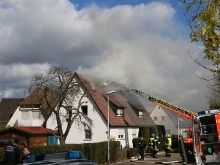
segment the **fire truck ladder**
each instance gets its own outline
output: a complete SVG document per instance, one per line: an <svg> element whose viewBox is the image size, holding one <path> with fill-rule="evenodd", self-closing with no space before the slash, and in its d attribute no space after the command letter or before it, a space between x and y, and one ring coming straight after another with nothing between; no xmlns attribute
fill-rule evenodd
<svg viewBox="0 0 220 165"><path fill-rule="evenodd" d="M158 105L175 113L180 115L188 119L192 119L193 116L199 116L194 112L189 110L181 107L172 103L171 103L156 96L154 96L152 95L139 90L126 85L115 81L110 82L117 85L118 85L133 92L146 98L150 101L153 102L153 103Z"/></svg>

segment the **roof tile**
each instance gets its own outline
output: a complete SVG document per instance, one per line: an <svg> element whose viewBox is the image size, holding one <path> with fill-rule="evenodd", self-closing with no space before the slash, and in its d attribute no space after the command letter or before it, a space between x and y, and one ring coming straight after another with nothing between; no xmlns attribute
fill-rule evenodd
<svg viewBox="0 0 220 165"><path fill-rule="evenodd" d="M0 103L0 122L4 124L7 124L13 114L19 105L19 103L24 99L22 98L3 98Z"/></svg>
<svg viewBox="0 0 220 165"><path fill-rule="evenodd" d="M143 111L143 118L139 118L137 114L135 114L134 109L130 106L126 100L124 95L119 96L121 94L117 92L110 95L109 96L109 103L114 105L118 107L124 107L124 117L120 117L115 114L110 105L109 110L109 116L110 120L109 122L111 126L132 126L151 125L155 125L154 121L152 119L145 109L141 103L135 100L139 100L137 98L132 101L136 101L139 105L136 107L141 107L141 109L137 109ZM107 95L105 91L101 87L96 84L93 83L92 87L88 84L92 83L87 81L82 75L76 74L81 82L82 82L87 91L94 101L94 102L101 112L106 120L107 120L108 116L108 110ZM128 97L132 97L135 98L135 96L129 93Z"/></svg>

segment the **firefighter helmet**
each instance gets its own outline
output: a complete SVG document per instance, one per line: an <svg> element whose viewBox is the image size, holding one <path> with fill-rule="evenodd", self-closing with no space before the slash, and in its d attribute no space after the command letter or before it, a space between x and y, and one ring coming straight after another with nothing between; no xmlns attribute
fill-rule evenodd
<svg viewBox="0 0 220 165"><path fill-rule="evenodd" d="M156 136L153 134L151 134L151 138L154 138Z"/></svg>
<svg viewBox="0 0 220 165"><path fill-rule="evenodd" d="M168 138L171 136L168 134L165 136Z"/></svg>
<svg viewBox="0 0 220 165"><path fill-rule="evenodd" d="M154 138L158 140L160 138L157 136Z"/></svg>

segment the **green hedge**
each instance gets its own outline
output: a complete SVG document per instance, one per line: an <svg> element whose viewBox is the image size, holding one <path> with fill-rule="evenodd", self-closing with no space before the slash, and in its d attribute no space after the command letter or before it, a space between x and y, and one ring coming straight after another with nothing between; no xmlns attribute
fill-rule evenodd
<svg viewBox="0 0 220 165"><path fill-rule="evenodd" d="M58 152L73 151L80 151L85 155L86 159L90 160L98 164L101 164L107 162L107 142L102 142L98 143L94 143L74 144L56 145L46 146L30 147L31 153L34 155L38 155L48 153ZM120 142L116 141L110 141L110 162L116 162L118 158L118 153L120 149ZM5 152L4 149L0 149L0 165L3 165L4 155ZM22 156L22 150L20 150L21 154Z"/></svg>
<svg viewBox="0 0 220 165"><path fill-rule="evenodd" d="M164 125L152 125L148 126L143 126L139 128L139 132L138 136L141 137L141 136L146 140L147 146L149 143L149 141L151 134L155 134L154 135L159 137L159 141L161 142L161 146L160 144L159 148L161 151L164 147L163 146L163 140L162 136L166 134L165 127ZM137 138L135 138L132 140L133 146L133 148L138 148L138 141L141 139Z"/></svg>
<svg viewBox="0 0 220 165"><path fill-rule="evenodd" d="M137 136L142 137L146 140L146 144L148 144L149 140L150 127L148 126L141 126L143 127L139 127L139 135Z"/></svg>
<svg viewBox="0 0 220 165"><path fill-rule="evenodd" d="M148 145L151 134L155 134L154 135L159 137L159 140L162 140L162 136L167 133L165 131L165 126L163 125L152 125L148 126L143 126L139 128L139 135L138 135L139 137L143 136L144 140L145 138Z"/></svg>

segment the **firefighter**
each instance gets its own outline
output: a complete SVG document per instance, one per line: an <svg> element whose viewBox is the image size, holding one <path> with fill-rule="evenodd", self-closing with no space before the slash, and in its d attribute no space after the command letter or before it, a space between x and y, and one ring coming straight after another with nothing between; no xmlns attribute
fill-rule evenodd
<svg viewBox="0 0 220 165"><path fill-rule="evenodd" d="M152 141L153 145L152 150L153 155L152 153L154 159L155 158L157 157L158 148L159 142L158 141L159 137L157 136L153 139L153 143Z"/></svg>
<svg viewBox="0 0 220 165"><path fill-rule="evenodd" d="M164 150L166 155L164 156L167 156L167 152L166 141L166 134L161 137L163 138Z"/></svg>
<svg viewBox="0 0 220 165"><path fill-rule="evenodd" d="M165 144L164 142L165 146L165 150L166 154L165 156L167 157L171 157L171 152L172 140L169 134L167 134L165 140Z"/></svg>
<svg viewBox="0 0 220 165"><path fill-rule="evenodd" d="M149 140L149 145L152 158L153 156L153 142L155 135L153 134L151 134L151 136Z"/></svg>
<svg viewBox="0 0 220 165"><path fill-rule="evenodd" d="M186 161L184 155L183 149L181 144L181 140L178 141L179 143L178 147L179 145L179 152L182 159L182 165L186 165Z"/></svg>
<svg viewBox="0 0 220 165"><path fill-rule="evenodd" d="M144 152L146 149L146 143L144 139L142 138L144 137L140 137L139 144L138 142L139 148L139 152L141 156L141 160L144 160Z"/></svg>

